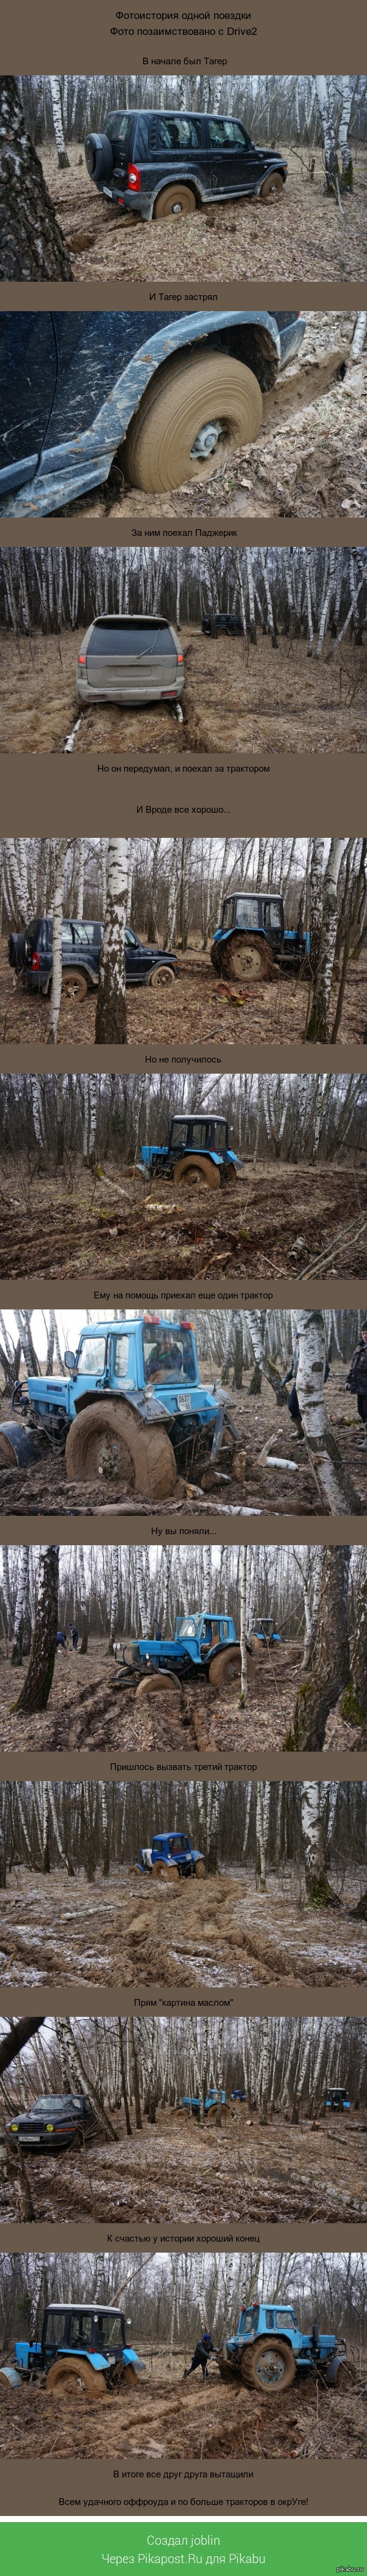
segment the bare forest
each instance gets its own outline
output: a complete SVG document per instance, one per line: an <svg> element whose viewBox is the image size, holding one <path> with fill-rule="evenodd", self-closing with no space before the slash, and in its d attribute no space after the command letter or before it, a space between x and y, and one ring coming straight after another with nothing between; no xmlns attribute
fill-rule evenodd
<svg viewBox="0 0 367 2576"><path fill-rule="evenodd" d="M175 1075L116 1075L0 1075L0 1160L2 1219L1 1269L3 1278L27 1273L68 1279L99 1271L115 1277L117 1257L123 1273L142 1281L211 1278L258 1278L363 1277L367 1236L367 1187L366 1136L367 1077L359 1074ZM210 1117L226 1121L229 1151L237 1160L220 1165L204 1148L203 1119ZM195 1118L192 1149L185 1162L172 1144L167 1170L159 1155L168 1150L173 1120L190 1116Z"/></svg>
<svg viewBox="0 0 367 2576"><path fill-rule="evenodd" d="M4 222L3 275L141 278L144 285L156 277L155 236L149 225L140 225L100 198L89 179L84 156L84 140L91 129L99 131L114 108L200 111L239 117L256 144L285 153L288 165L286 185L274 202L236 201L188 214L179 224L170 217L159 234L159 276L176 277L204 278L236 276L361 277L365 275L366 217L366 76L267 74L216 77L204 73L200 76L106 75L20 76L5 129L4 172L13 194L13 130L18 143L17 114L24 125L23 154L36 152L47 191L43 223L32 245L14 200L13 220ZM60 240L49 239L50 201Z"/></svg>
<svg viewBox="0 0 367 2576"><path fill-rule="evenodd" d="M299 1980L310 1989L346 1979L348 1984L363 1984L366 1973L367 1874L367 1807L365 1783L229 1783L213 1780L184 1786L178 1783L13 1782L0 1787L0 1972L3 1986L77 1983L80 1990L93 1986L146 1989L186 1987L216 1995L219 1988L294 1984ZM164 1859L151 1870L141 1859L160 1834L187 1835L196 1858L192 1876L186 1877Z"/></svg>
<svg viewBox="0 0 367 2576"><path fill-rule="evenodd" d="M162 1751L202 1754L225 1766L226 1755L267 1750L359 1752L365 1741L367 1697L366 1630L366 1550L362 1547L195 1545L176 1546L64 1546L43 1552L54 1560L55 1583L45 1607L42 1596L43 1556L38 1546L3 1544L1 1555L0 1741L2 1750L25 1750L28 1744L62 1750L105 1748L149 1758ZM218 1683L215 1657L207 1679L194 1644L191 1668L180 1675L180 1635L183 1620L230 1619L238 1651L223 1658ZM171 1685L167 1668L150 1688L149 1664L133 1662L131 1647L158 1637L171 1643L178 1634L178 1652ZM26 1864L47 1875L55 1825L46 1799L44 1820L35 1810ZM26 1862L23 1825L7 1821L1 1867L17 1866ZM270 1854L277 1867L284 1844L285 1867L289 1858L286 1790ZM91 1789L88 1808L91 1838L89 1875L98 1862L97 1802ZM251 1817L248 1807L240 1853L235 1847L235 1862L246 1856ZM266 1870L269 1815L266 1802L262 1840L263 1866ZM81 1847L84 1868L87 1826L84 1817ZM40 1611L42 1666L37 1663ZM64 1845L58 1858L67 1869Z"/></svg>
<svg viewBox="0 0 367 2576"><path fill-rule="evenodd" d="M76 2380L73 2394L59 2387L57 2412L43 2383L8 2391L4 2379L0 2438L2 2455L41 2456L49 2452L51 2420L53 2455L69 2456L75 2446L75 2388L78 2456L97 2457L101 2450L137 2457L139 2447L147 2458L224 2456L277 2457L361 2457L365 2448L366 2262L363 2254L342 2252L232 2254L220 2247L212 2252L107 2255L87 2253L2 2254L0 2269L1 2365L12 2362L16 2337L40 2340L45 2309L55 2301L65 2307L102 2303L122 2309L146 2375L142 2382L126 2383L95 2409ZM321 2331L345 2338L346 2354L334 2390L327 2390L313 2372L301 2375L280 2401L275 2391L256 2396L240 2384L227 2387L219 2372L218 2357L237 2327L241 2309L253 2299L291 2302L302 2334L311 2332L315 2312L320 2313ZM200 2372L183 2382L205 2319L215 2347L204 2387Z"/></svg>
<svg viewBox="0 0 367 2576"><path fill-rule="evenodd" d="M367 2024L362 2018L282 2016L266 2018L195 2015L59 2017L43 2021L15 2058L16 2026L10 2031L11 2062L2 2078L4 2125L46 2093L75 2090L86 2093L98 2120L100 2135L81 2150L26 2156L2 2133L0 2205L3 2222L26 2218L43 2226L87 2218L119 2224L212 2228L218 2245L222 2225L277 2223L359 2224L366 2214L365 2147L367 2083ZM325 2108L330 2084L346 2088L351 2107L341 2113ZM209 2091L217 2096L211 2114L204 2111Z"/></svg>
<svg viewBox="0 0 367 2576"><path fill-rule="evenodd" d="M219 754L238 749L260 758L262 753L353 753L365 748L367 556L364 548L129 547L3 548L0 558L0 658L3 716L2 749L7 752L70 753L172 749L172 756L191 751ZM124 613L135 608L141 614L158 610L179 628L185 666L182 725L164 703L143 709L112 704L87 706L78 714L75 692L77 660L86 627L98 612ZM217 633L216 615L236 615L239 633Z"/></svg>
<svg viewBox="0 0 367 2576"><path fill-rule="evenodd" d="M264 1039L274 1042L363 1042L367 1033L367 894L366 841L356 838L313 842L300 839L157 838L122 842L118 911L113 924L121 1001L126 1013L126 1042L191 1046L196 1039L200 1013L200 1041L253 1044ZM56 949L64 921L105 923L110 855L108 840L6 837L0 840L1 896L0 949L0 1027L3 1044L24 1042L93 1044L96 1039L96 995L64 958L55 1012ZM268 972L247 980L245 966L236 981L214 972L211 951L224 903L236 891L282 898L285 932L302 928L308 943L307 961L289 971L267 957ZM126 984L124 942L126 922L144 947L152 942L179 955L180 975L173 981L165 965L149 986ZM26 930L46 917L53 925L53 981L51 998L26 987L23 943ZM8 948L15 933L19 944L9 962Z"/></svg>
<svg viewBox="0 0 367 2576"><path fill-rule="evenodd" d="M168 1428L158 1440L142 1425L142 1446L137 1449L124 1396L117 1398L110 1421L103 1399L83 1425L73 1417L65 1448L66 1419L54 1439L51 1426L39 1419L35 1392L29 1410L25 1380L59 1371L53 1309L46 1323L42 1311L16 1310L3 1314L0 1359L4 1375L0 1428L0 1463L2 1511L37 1516L61 1512L123 1515L135 1508L151 1520L164 1509L184 1522L201 1512L205 1493L205 1511L306 1516L362 1513L367 1496L367 1455L361 1397L347 1388L348 1373L364 1327L364 1310L236 1310L185 1309L195 1338L200 1382L222 1405L221 1387L227 1388L220 1449L211 1462L211 1432L189 1426L177 1462ZM75 1353L76 1332L92 1320L88 1312L60 1317L63 1339ZM96 1303L92 1323L129 1319L130 1309L103 1310L99 1319ZM12 1404L16 1344L18 1377L21 1366L18 1420ZM161 1330L180 1320L181 1308L161 1310ZM98 1370L106 1342L98 1344Z"/></svg>

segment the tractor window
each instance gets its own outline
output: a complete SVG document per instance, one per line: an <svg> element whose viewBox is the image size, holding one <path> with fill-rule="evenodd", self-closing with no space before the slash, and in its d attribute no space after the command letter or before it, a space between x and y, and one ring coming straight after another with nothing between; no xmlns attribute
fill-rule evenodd
<svg viewBox="0 0 367 2576"><path fill-rule="evenodd" d="M187 1130L188 1124L187 1119L183 1119L175 1118L172 1123L171 1138L171 1146L175 1148L187 1142Z"/></svg>
<svg viewBox="0 0 367 2576"><path fill-rule="evenodd" d="M223 1640L228 1639L229 1635L229 1623L227 1619L223 1619L221 1625L221 1632Z"/></svg>
<svg viewBox="0 0 367 2576"><path fill-rule="evenodd" d="M242 929L254 929L258 927L259 919L259 903L257 897L239 896L236 902L236 926Z"/></svg>
<svg viewBox="0 0 367 2576"><path fill-rule="evenodd" d="M93 1378L102 1374L104 1369L106 1344L104 1339L85 1335L82 1341L77 1363L77 1375L89 1376Z"/></svg>
<svg viewBox="0 0 367 2576"><path fill-rule="evenodd" d="M241 2312L240 2322L240 2326L243 2332L250 2332L253 2322L253 2312L251 2307L246 2310Z"/></svg>
<svg viewBox="0 0 367 2576"><path fill-rule="evenodd" d="M180 1637L196 1638L198 1632L198 1624L194 1617L186 1617L180 1625L179 1632Z"/></svg>
<svg viewBox="0 0 367 2576"><path fill-rule="evenodd" d="M65 2342L66 2338L67 2320L67 2313L57 2309L49 2312L47 2317L46 2332L44 2340L46 2349Z"/></svg>
<svg viewBox="0 0 367 2576"><path fill-rule="evenodd" d="M114 1363L114 1376L120 1379L126 1379L128 1367L129 1343L129 1336L126 1334L118 1334L116 1337Z"/></svg>
<svg viewBox="0 0 367 2576"><path fill-rule="evenodd" d="M227 1147L227 1131L226 1122L222 1119L215 1119L214 1124L214 1129L213 1142L215 1153L225 1154Z"/></svg>
<svg viewBox="0 0 367 2576"><path fill-rule="evenodd" d="M232 914L233 908L232 899L228 899L223 905L222 920L222 926L224 930L228 930L231 926L232 922Z"/></svg>
<svg viewBox="0 0 367 2576"><path fill-rule="evenodd" d="M279 929L282 925L281 920L281 904L275 898L264 903L264 916L266 925Z"/></svg>
<svg viewBox="0 0 367 2576"><path fill-rule="evenodd" d="M122 2322L120 2315L113 2312L105 2312L98 2319L98 2332L97 2336L98 2342L106 2350L117 2350L121 2351L123 2339Z"/></svg>
<svg viewBox="0 0 367 2576"><path fill-rule="evenodd" d="M273 2310L269 2308L265 2310L266 2327L272 2329L274 2320L273 2317Z"/></svg>
<svg viewBox="0 0 367 2576"><path fill-rule="evenodd" d="M163 148L164 152L171 151L175 152L201 149L201 126L200 119L183 115L160 118L158 125L158 141L159 149Z"/></svg>
<svg viewBox="0 0 367 2576"><path fill-rule="evenodd" d="M193 1340L190 1332L182 1333L145 1322L142 1333L145 1383L169 1383L173 1379L184 1379L195 1383L195 1362Z"/></svg>
<svg viewBox="0 0 367 2576"><path fill-rule="evenodd" d="M189 1836L183 1834L178 1834L170 1837L169 1846L170 1854L174 1855L184 1853L190 1850Z"/></svg>
<svg viewBox="0 0 367 2576"><path fill-rule="evenodd" d="M281 2308L275 2311L275 2325L280 2330L296 2326L296 2322L294 2313L291 2309Z"/></svg>

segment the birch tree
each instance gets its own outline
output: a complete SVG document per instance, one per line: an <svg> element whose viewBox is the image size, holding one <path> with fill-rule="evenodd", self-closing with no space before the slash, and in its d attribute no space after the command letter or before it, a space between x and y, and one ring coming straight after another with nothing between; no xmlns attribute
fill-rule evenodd
<svg viewBox="0 0 367 2576"><path fill-rule="evenodd" d="M71 259L46 186L41 163L26 129L17 78L1 75L0 80L0 204L1 250L0 275L4 280L73 279Z"/></svg>
<svg viewBox="0 0 367 2576"><path fill-rule="evenodd" d="M324 1823L325 1809L322 1798L322 1785L319 1780L301 1782L301 1801L302 1841L307 1895L308 1901L313 1907L320 1908L336 1902L327 1877L325 1847L325 1828Z"/></svg>
<svg viewBox="0 0 367 2576"><path fill-rule="evenodd" d="M27 1672L21 1693L16 1705L19 1712L29 1714L40 1713L47 1705L53 1677L58 1616L59 1546L40 1546L40 1559L38 1594L31 1650Z"/></svg>
<svg viewBox="0 0 367 2576"><path fill-rule="evenodd" d="M300 1349L297 1377L297 1393L303 1428L310 1454L316 1465L321 1507L334 1514L361 1513L361 1502L347 1470L344 1466L326 1411L324 1388L325 1354L325 1336L323 1311L316 1310L296 1310Z"/></svg>
<svg viewBox="0 0 367 2576"><path fill-rule="evenodd" d="M322 126L324 149L327 194L336 196L340 205L339 170L334 130L328 92L326 75L315 75L315 81L317 98Z"/></svg>
<svg viewBox="0 0 367 2576"><path fill-rule="evenodd" d="M337 894L340 869L345 847L345 840L333 839L330 845L330 851L322 891L320 886L318 854L320 850L320 844L314 843L313 953L315 964L311 955L313 979L311 1005L305 1035L308 1042L329 1044L329 1009L337 925Z"/></svg>
<svg viewBox="0 0 367 2576"><path fill-rule="evenodd" d="M317 1636L308 1670L301 1680L297 1695L291 1735L286 1742L299 1752L306 1749L323 1750L327 1719L349 1678L350 1658L348 1623L348 1583L351 1548L347 1546L324 1549L321 1580Z"/></svg>
<svg viewBox="0 0 367 2576"><path fill-rule="evenodd" d="M62 985L62 932L65 864L68 842L65 838L59 842L58 846L53 904L52 976L51 999L48 1038L48 1045L54 1045L57 1041Z"/></svg>
<svg viewBox="0 0 367 2576"><path fill-rule="evenodd" d="M52 105L54 134L58 156L58 168L66 168L70 166L65 146L62 117L60 76L50 76L50 85Z"/></svg>
<svg viewBox="0 0 367 2576"><path fill-rule="evenodd" d="M109 840L106 873L106 907L101 954L94 1043L126 1045L127 1040L125 949L125 937L129 876L129 845L127 840Z"/></svg>

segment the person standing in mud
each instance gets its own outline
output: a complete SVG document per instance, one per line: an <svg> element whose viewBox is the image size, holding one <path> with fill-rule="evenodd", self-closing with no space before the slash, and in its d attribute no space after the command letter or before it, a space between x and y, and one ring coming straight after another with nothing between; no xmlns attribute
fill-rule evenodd
<svg viewBox="0 0 367 2576"><path fill-rule="evenodd" d="M365 1315L361 1328L360 1338L353 1353L351 1365L346 1381L346 1388L353 1394L357 1394L357 1402L358 1414L364 1426L367 1426L367 1315ZM363 1448L367 1446L367 1435L360 1444Z"/></svg>
<svg viewBox="0 0 367 2576"><path fill-rule="evenodd" d="M196 2344L193 2357L188 2369L185 2369L184 2374L185 2379L194 2372L201 2366L204 2384L206 2382L208 2362L215 2349L210 2332L204 2325L201 2338Z"/></svg>

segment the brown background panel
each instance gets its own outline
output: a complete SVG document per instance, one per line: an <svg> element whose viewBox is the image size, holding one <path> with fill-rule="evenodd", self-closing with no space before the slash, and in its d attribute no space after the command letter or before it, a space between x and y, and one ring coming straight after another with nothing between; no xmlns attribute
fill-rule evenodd
<svg viewBox="0 0 367 2576"><path fill-rule="evenodd" d="M74 2017L98 2015L107 2018L128 2013L206 2017L209 2009L229 2017L280 2016L285 2010L288 2016L324 2016L328 2019L344 2015L364 2020L367 2016L367 2000L360 2000L364 1990L349 1981L315 1989L301 1983L287 1984L283 1992L280 1985L253 1985L242 1988L229 1980L227 1989L210 1988L185 1993L184 1974L180 1985L171 1990L163 1987L108 1987L78 1984L43 1987L40 1980L34 1988L0 1984L0 2016L18 2019L24 2012L26 1996L27 2011L39 2005L47 2019L61 2013Z"/></svg>
<svg viewBox="0 0 367 2576"><path fill-rule="evenodd" d="M193 1780L250 1781L256 1783L259 1777L274 1781L303 1781L305 1774L305 1756L274 1753L272 1747L263 1749L254 1760L242 1755L228 1759L224 1738L221 1761L216 1748L215 1759L192 1751L189 1758L176 1754L173 1748L169 1756L164 1758L142 1752L140 1760L123 1756L119 1761L117 1748L108 1756L103 1746L99 1754L90 1755L88 1744L77 1752L53 1753L28 1748L21 1756L17 1748L16 1758L0 1754L0 1781L13 1780L16 1772L17 1781L40 1780L138 1781L142 1779L159 1782L177 1780L186 1784ZM365 1780L367 1758L361 1753L338 1753L313 1753L312 1774L315 1779L329 1781Z"/></svg>
<svg viewBox="0 0 367 2576"><path fill-rule="evenodd" d="M113 2251L210 2250L217 2247L237 2251L252 2249L262 2252L270 2250L308 2252L312 2249L338 2253L344 2250L358 2253L365 2246L367 2226L332 2224L295 2225L291 2228L271 2223L271 2228L238 2226L233 2230L221 2221L204 2230L196 2225L175 2231L165 2226L163 2235L150 2223L143 2224L141 2231L106 2223L102 2226L88 2219L86 2224L71 2222L64 2225L58 2221L54 2227L36 2222L31 2235L32 2251L47 2252L52 2244L52 2252L102 2250ZM13 2253L30 2250L30 2227L13 2222L1 2227L0 2247Z"/></svg>
<svg viewBox="0 0 367 2576"><path fill-rule="evenodd" d="M243 515L208 519L207 524L188 515L184 521L179 514L165 520L149 520L148 512L137 517L136 509L132 516L114 520L112 513L98 523L95 516L78 518L77 512L70 522L54 513L51 517L18 517L11 520L12 544L40 546L45 543L45 535L53 545L111 545L176 545L226 546L263 543L275 547L294 544L308 546L367 545L367 516L332 521L322 514L304 520L281 517L262 519L260 527L256 518ZM0 521L0 538L3 544L9 543L9 520L2 517ZM171 495L172 509L175 514L175 495Z"/></svg>
<svg viewBox="0 0 367 2576"><path fill-rule="evenodd" d="M134 1517L129 1507L119 1506L115 1514L106 1507L106 1515L56 1515L50 1519L23 1514L0 1518L0 1543L28 1542L69 1544L77 1539L84 1544L110 1544L117 1539L134 1544L179 1543L181 1535L186 1542L209 1540L220 1546L246 1539L252 1544L274 1544L277 1539L284 1546L307 1544L358 1545L367 1541L367 1515L301 1518L294 1513L277 1518L268 1514L234 1514L226 1517L222 1511L207 1518L200 1513L195 1522L177 1515L171 1519L162 1511L153 1519L149 1512Z"/></svg>
<svg viewBox="0 0 367 2576"><path fill-rule="evenodd" d="M235 1303L237 1311L255 1307L260 1311L275 1309L296 1311L301 1304L309 1311L325 1309L356 1311L367 1304L367 1278L341 1280L332 1274L331 1278L311 1279L296 1277L277 1279L269 1285L239 1278L188 1279L184 1281L185 1299L190 1311L226 1310ZM183 1277L165 1283L161 1278L147 1276L137 1281L129 1274L106 1279L102 1271L99 1279L80 1273L71 1280L34 1275L17 1281L0 1278L0 1304L9 1307L15 1292L17 1304L34 1309L58 1305L60 1288L62 1288L62 1310L80 1310L85 1302L90 1309L101 1305L108 1312L115 1303L133 1305L143 1312L148 1300L161 1301L162 1305L182 1305ZM53 1064L47 1063L47 1072L53 1071ZM334 1542L336 1524L332 1521Z"/></svg>
<svg viewBox="0 0 367 2576"><path fill-rule="evenodd" d="M362 309L363 280L297 281L219 278L217 287L212 277L200 286L188 280L180 284L174 278L144 291L144 281L110 275L102 285L100 279L74 280L69 284L53 281L31 281L0 281L0 310L33 310L36 302L38 310L103 311L150 311L151 307L166 312L171 307L182 311L203 309L270 310L349 312ZM278 306L280 292L283 303Z"/></svg>
<svg viewBox="0 0 367 2576"><path fill-rule="evenodd" d="M366 1072L366 1059L363 1045L334 1045L331 1055L330 1047L309 1045L306 1058L303 1044L253 1046L221 1046L219 1050L209 1044L203 1050L191 1045L190 1050L166 1048L155 1045L153 1037L151 1046L107 1047L58 1045L51 1068L45 1046L5 1042L1 1055L0 1071L15 1074L14 1044L17 1046L16 1072L40 1074L51 1071L80 1074L82 1060L83 1071L101 1073L121 1071L126 1077L137 1072L172 1070L186 1072L200 1068L220 1073L265 1072L333 1073ZM366 958L366 1005L367 1001L367 962Z"/></svg>
<svg viewBox="0 0 367 2576"><path fill-rule="evenodd" d="M166 760L162 757L98 761L95 755L2 756L0 762L2 825L4 834L54 834L56 820L59 834L100 836L121 831L122 810L125 833L142 837L153 829L218 836L225 830L239 836L244 832L244 794L247 833L290 835L301 831L306 835L361 835L365 829L366 763L362 753L338 758L264 754L263 762L235 753L232 760L175 753L175 748Z"/></svg>
<svg viewBox="0 0 367 2576"><path fill-rule="evenodd" d="M65 69L96 71L102 61L105 70L202 70L222 71L288 69L290 62L300 73L317 55L320 32L320 0L309 0L305 34L304 13L295 14L291 0L279 0L275 21L273 0L253 0L244 10L237 5L235 16L228 0L207 0L202 10L187 0L173 0L171 15L145 0L131 0L130 8L124 0L80 0L77 12L73 0L64 0L62 26ZM9 11L3 31L4 70L48 69L50 57L50 13L45 0L33 0L33 32L31 40L28 0L20 0L15 18ZM365 62L365 19L361 0L351 0L347 15L348 61ZM346 15L343 0L336 0L330 19L329 45L334 64L345 58Z"/></svg>
<svg viewBox="0 0 367 2576"><path fill-rule="evenodd" d="M87 2513L99 2519L106 2510L116 2516L154 2514L160 2507L166 2517L179 2509L192 2516L203 2506L218 2516L246 2514L246 2544L251 2536L251 2518L266 2514L271 2522L285 2508L294 2517L346 2515L346 2464L342 2461L261 2460L255 2465L212 2459L208 2463L168 2460L147 2468L143 2460L132 2469L101 2456L100 2460L32 2460L22 2463L19 2458L2 2461L2 2511L8 2515L83 2519ZM353 2515L365 2513L365 2463L355 2459L347 2464L352 2471ZM50 2435L53 2417L50 2408Z"/></svg>

